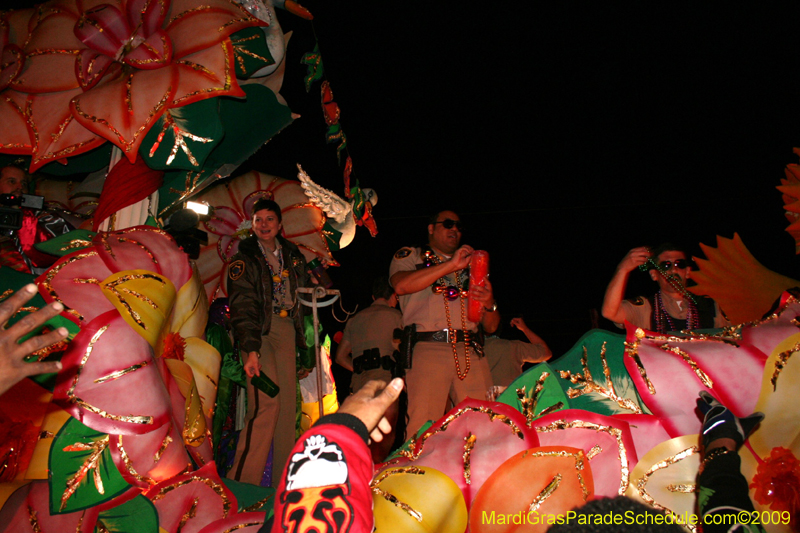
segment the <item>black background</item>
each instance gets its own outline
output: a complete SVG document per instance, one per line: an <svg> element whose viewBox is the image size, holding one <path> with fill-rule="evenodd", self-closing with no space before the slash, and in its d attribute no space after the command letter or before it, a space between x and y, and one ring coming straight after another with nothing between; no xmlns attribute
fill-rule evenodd
<svg viewBox="0 0 800 533"><path fill-rule="evenodd" d="M600 308L604 289L618 262L631 247L671 240L686 245L692 254L700 255L699 243L714 244L716 235L730 237L737 231L760 262L786 275L798 276L793 240L787 233L778 186L785 164L798 162L791 148L800 145L797 26L800 4L793 2L727 3L533 2L476 3L470 2L396 3L330 0L303 1L316 17L313 24L282 12L278 15L285 30L292 29L283 94L301 118L261 149L241 170L255 169L293 178L299 161L315 181L343 196L343 183L332 145L325 145L318 82L307 95L301 83L306 68L298 60L318 40L354 165L353 180L378 192L379 202L374 211L380 233L373 239L361 227L353 244L335 254L342 266L329 271L348 309L369 304L369 280L387 272L392 255L400 246L424 243L426 217L443 207L457 211L467 226L462 241L489 252L495 293L505 321L520 314L560 355L591 327L591 310ZM646 275L635 273L631 293L650 290Z"/></svg>

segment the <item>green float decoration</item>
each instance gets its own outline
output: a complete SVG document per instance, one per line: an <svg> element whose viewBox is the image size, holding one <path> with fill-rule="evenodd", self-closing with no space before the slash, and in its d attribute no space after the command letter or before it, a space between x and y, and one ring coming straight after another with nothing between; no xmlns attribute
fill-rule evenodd
<svg viewBox="0 0 800 533"><path fill-rule="evenodd" d="M108 510L100 511L94 533L151 533L159 531L159 523L157 511L152 502L141 494L131 500Z"/></svg>
<svg viewBox="0 0 800 533"><path fill-rule="evenodd" d="M527 406L532 407L531 401L535 402L534 418L562 409L581 409L603 415L650 413L642 401L624 365L624 336L597 329L587 333L563 356L554 361L540 364L526 371L505 390L497 400L525 413L520 391L525 388L524 397L529 398ZM531 397L531 391L542 389L540 397ZM542 376L546 371L547 376L542 382Z"/></svg>
<svg viewBox="0 0 800 533"><path fill-rule="evenodd" d="M89 508L113 499L128 490L132 486L125 481L114 463L108 446L112 436L89 428L73 417L57 433L50 450L49 463L50 513L55 514L69 513Z"/></svg>
<svg viewBox="0 0 800 533"><path fill-rule="evenodd" d="M233 46L236 76L240 79L247 79L260 69L272 65L276 63L269 50L264 32L261 28L251 27L232 34L230 38Z"/></svg>

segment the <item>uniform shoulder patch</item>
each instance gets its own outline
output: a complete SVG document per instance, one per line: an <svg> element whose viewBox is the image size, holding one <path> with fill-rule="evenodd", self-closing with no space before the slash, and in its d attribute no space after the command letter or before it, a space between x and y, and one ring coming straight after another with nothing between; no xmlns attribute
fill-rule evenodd
<svg viewBox="0 0 800 533"><path fill-rule="evenodd" d="M632 304L636 306L643 306L645 302L645 299L641 296L639 296L637 297L631 301Z"/></svg>
<svg viewBox="0 0 800 533"><path fill-rule="evenodd" d="M245 269L245 265L243 260L236 260L229 265L229 278L234 281L238 280L244 273Z"/></svg>
<svg viewBox="0 0 800 533"><path fill-rule="evenodd" d="M407 247L406 248L402 248L395 253L394 258L397 259L401 259L406 257L410 255L412 251L412 249Z"/></svg>

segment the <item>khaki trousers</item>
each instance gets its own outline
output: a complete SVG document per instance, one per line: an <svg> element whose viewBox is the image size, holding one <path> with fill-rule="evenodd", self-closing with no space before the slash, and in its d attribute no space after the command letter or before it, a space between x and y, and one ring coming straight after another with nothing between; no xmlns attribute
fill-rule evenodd
<svg viewBox="0 0 800 533"><path fill-rule="evenodd" d="M487 391L492 387L492 377L485 357L480 357L470 348L470 369L464 381L458 378L451 344L440 342L420 342L415 345L413 353L412 366L406 373L406 382L408 393L408 410L409 422L407 428L407 438L412 437L427 420L437 420L445 413L448 397L456 405L468 397L485 400ZM456 345L462 376L466 367L464 343L460 342Z"/></svg>
<svg viewBox="0 0 800 533"><path fill-rule="evenodd" d="M273 314L269 335L262 337L261 358L262 371L280 387L280 391L276 397L272 398L254 387L248 378L247 394L248 404L245 426L240 433L233 465L227 475L228 479L259 485L261 481L271 446L274 443L272 487L277 487L295 441L296 409L296 371L295 330L293 321L290 317L282 318Z"/></svg>

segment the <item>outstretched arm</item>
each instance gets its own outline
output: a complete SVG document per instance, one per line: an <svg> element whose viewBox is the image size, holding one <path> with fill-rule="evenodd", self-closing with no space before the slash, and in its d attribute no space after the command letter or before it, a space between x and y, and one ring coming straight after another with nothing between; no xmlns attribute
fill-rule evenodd
<svg viewBox="0 0 800 533"><path fill-rule="evenodd" d="M383 438L383 434L391 433L391 427L384 415L391 404L398 399L403 387L403 380L395 377L388 385L383 381L371 380L355 393L347 398L338 412L351 414L363 422L373 441L380 442Z"/></svg>
<svg viewBox="0 0 800 533"><path fill-rule="evenodd" d="M630 273L636 268L643 264L651 257L647 247L639 247L630 250L619 264L612 279L607 288L605 294L601 312L604 317L617 324L623 323L627 318L621 305L624 298L625 290Z"/></svg>
<svg viewBox="0 0 800 533"><path fill-rule="evenodd" d="M391 284L397 295L413 294L422 290L430 286L438 279L446 275L468 267L473 248L465 244L458 249L450 260L418 270L401 271L394 273L391 277Z"/></svg>
<svg viewBox="0 0 800 533"><path fill-rule="evenodd" d="M544 349L541 361L547 361L552 357L552 353L545 341L530 329L521 317L511 319L510 324L520 330L524 334L531 344L539 345Z"/></svg>
<svg viewBox="0 0 800 533"><path fill-rule="evenodd" d="M64 308L61 303L55 302L23 318L7 329L5 324L36 294L36 285L30 284L17 291L0 305L0 394L4 393L23 378L37 374L58 372L62 367L61 362L25 362L25 358L33 352L54 344L68 336L68 330L62 327L42 335L36 335L19 344L18 340L61 312Z"/></svg>

